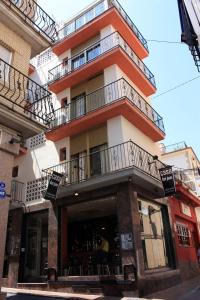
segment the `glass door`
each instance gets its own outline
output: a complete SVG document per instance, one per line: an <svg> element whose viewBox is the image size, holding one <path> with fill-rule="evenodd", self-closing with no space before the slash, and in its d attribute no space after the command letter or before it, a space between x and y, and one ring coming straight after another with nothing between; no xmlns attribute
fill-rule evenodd
<svg viewBox="0 0 200 300"><path fill-rule="evenodd" d="M47 212L41 213L30 214L27 218L26 236L25 251L25 263L24 276L26 281L34 281L43 275L44 275L44 268L47 261L48 249L48 216Z"/></svg>

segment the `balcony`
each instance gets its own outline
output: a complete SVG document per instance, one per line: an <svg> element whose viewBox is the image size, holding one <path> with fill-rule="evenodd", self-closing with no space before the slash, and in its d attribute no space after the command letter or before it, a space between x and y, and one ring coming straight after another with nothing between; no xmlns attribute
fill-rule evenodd
<svg viewBox="0 0 200 300"><path fill-rule="evenodd" d="M55 110L54 115L54 120L50 123L49 130L46 134L47 138L55 142L67 136L75 135L87 130L93 126L105 123L108 119L113 118L119 115L123 115L127 119L135 126L145 134L155 141L163 139L165 134L165 131L162 117L154 110L126 80L122 78L87 95L78 97L66 106Z"/></svg>
<svg viewBox="0 0 200 300"><path fill-rule="evenodd" d="M121 69L138 87L147 97L156 92L156 88L154 76L143 62L139 58L118 32L114 32L114 33L95 43L67 61L64 62L49 71L49 89L55 93L59 93L66 88L80 83L103 71L106 68L117 63Z"/></svg>
<svg viewBox="0 0 200 300"><path fill-rule="evenodd" d="M168 153L178 151L183 150L188 148L187 144L183 141L181 142L165 146L164 144L161 144L160 151L161 149L161 154L163 154L163 155Z"/></svg>
<svg viewBox="0 0 200 300"><path fill-rule="evenodd" d="M152 186L158 185L157 186L156 194L159 188L159 195L163 195L163 192L159 172L159 168L161 168L165 165L149 153L130 140L130 141L98 151L89 154L55 166L53 166L47 169L43 170L45 176L51 176L53 170L64 175L60 185L66 187L65 192L68 193L67 188L70 192L70 187L78 188L79 192L84 185L88 188L92 186L95 188L113 184L129 180L132 176L134 183L144 186L145 181L145 188L151 187L152 193L153 191ZM60 195L63 193L60 190Z"/></svg>
<svg viewBox="0 0 200 300"><path fill-rule="evenodd" d="M54 20L33 0L2 0L0 4L0 18L1 22L15 32L29 43L32 47L32 57L33 57L50 46L55 39L56 33L56 25Z"/></svg>
<svg viewBox="0 0 200 300"><path fill-rule="evenodd" d="M53 108L51 96L51 93L22 73L18 70L7 63L0 58L0 116L1 124L5 125L18 131L22 134L24 138L28 138L43 131L47 129L49 123L53 117Z"/></svg>
<svg viewBox="0 0 200 300"><path fill-rule="evenodd" d="M131 43L130 45L140 58L145 58L148 54L148 49L147 42L138 29L121 6L118 1L114 0L102 0L104 1L99 1L69 22L58 32L56 44L53 47L53 52L59 56L65 51L70 48L74 48L78 45L82 43L87 39L89 39L99 33L101 29L109 25L113 25L113 26L125 39Z"/></svg>

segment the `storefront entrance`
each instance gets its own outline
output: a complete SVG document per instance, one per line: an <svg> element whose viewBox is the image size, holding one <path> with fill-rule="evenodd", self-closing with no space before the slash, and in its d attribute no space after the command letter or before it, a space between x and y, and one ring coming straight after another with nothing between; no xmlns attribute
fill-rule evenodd
<svg viewBox="0 0 200 300"><path fill-rule="evenodd" d="M26 227L25 247L24 249L25 253L24 260L24 281L37 281L40 277L44 275L45 262L47 262L48 236L48 212L37 213L31 214L27 216Z"/></svg>
<svg viewBox="0 0 200 300"><path fill-rule="evenodd" d="M67 208L67 218L68 220L67 224L62 223L62 230L64 234L61 243L63 247L61 247L62 257L62 275L69 276L112 275L113 274L118 275L122 274L121 258L120 249L120 244L115 204L115 199L110 198L110 199L97 200L93 202L88 202L81 205L75 205Z"/></svg>

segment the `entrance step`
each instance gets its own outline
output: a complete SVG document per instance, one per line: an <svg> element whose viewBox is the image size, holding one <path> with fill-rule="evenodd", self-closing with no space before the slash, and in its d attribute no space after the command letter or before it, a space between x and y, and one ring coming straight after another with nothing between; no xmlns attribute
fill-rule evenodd
<svg viewBox="0 0 200 300"><path fill-rule="evenodd" d="M71 276L64 279L66 280L61 280L60 278L56 281L50 281L47 283L18 283L17 287L18 289L35 290L45 291L60 292L69 293L90 295L113 296L123 296L128 295L135 296L137 289L137 284L131 281L117 280L113 278L108 276L97 278L93 276L87 276L87 279L80 276L81 277L72 278Z"/></svg>
<svg viewBox="0 0 200 300"><path fill-rule="evenodd" d="M48 284L46 283L18 283L17 286L17 288L22 289L38 290L47 290L48 288Z"/></svg>

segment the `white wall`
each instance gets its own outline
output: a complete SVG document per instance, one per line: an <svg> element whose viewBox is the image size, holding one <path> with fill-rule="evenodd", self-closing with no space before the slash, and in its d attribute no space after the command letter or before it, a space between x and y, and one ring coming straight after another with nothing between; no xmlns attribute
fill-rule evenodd
<svg viewBox="0 0 200 300"><path fill-rule="evenodd" d="M46 141L44 145L39 146L34 149L30 150L28 150L28 153L17 158L15 160L14 164L19 166L19 170L18 177L15 179L24 182L25 182L39 178L42 176L42 169L45 169L60 163L59 158L59 149L65 147L67 148L67 156L68 154L67 161L69 158L69 138L65 138L55 143L51 141Z"/></svg>
<svg viewBox="0 0 200 300"><path fill-rule="evenodd" d="M159 155L159 148L157 143L155 143L148 137L139 130L126 119L122 116L118 116L107 121L108 143L109 147L113 146L117 144L123 143L128 141L131 140L144 149L149 152L153 155Z"/></svg>

